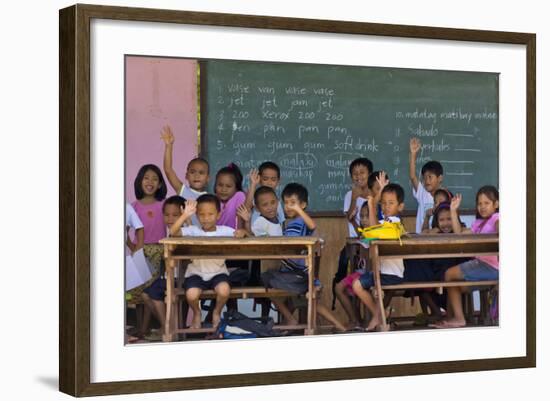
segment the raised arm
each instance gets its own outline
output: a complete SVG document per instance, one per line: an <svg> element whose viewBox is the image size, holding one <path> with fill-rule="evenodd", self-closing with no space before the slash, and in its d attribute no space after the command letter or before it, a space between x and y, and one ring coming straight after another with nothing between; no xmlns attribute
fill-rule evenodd
<svg viewBox="0 0 550 401"><path fill-rule="evenodd" d="M304 221L308 229L312 230L312 231L316 229L316 225L313 219L309 216L307 212L301 208L298 204L295 204L291 206L296 212Z"/></svg>
<svg viewBox="0 0 550 401"><path fill-rule="evenodd" d="M457 234L466 233L470 232L470 230L465 230L460 223L458 216L458 209L460 205L462 199L462 195L458 193L452 198L450 206L452 225L453 233Z"/></svg>
<svg viewBox="0 0 550 401"><path fill-rule="evenodd" d="M170 236L179 236L181 232L181 228L187 219L189 219L196 211L197 202L194 200L187 200L185 206L186 207L181 207L182 214L178 218L170 228Z"/></svg>
<svg viewBox="0 0 550 401"><path fill-rule="evenodd" d="M359 226L356 221L356 217L358 213L358 209L356 205L350 205L350 208L346 216L349 222L353 226L356 233Z"/></svg>
<svg viewBox="0 0 550 401"><path fill-rule="evenodd" d="M244 205L250 210L253 208L254 204L253 202L254 198L254 194L257 187L260 181L260 177L257 169L251 169L248 176L249 178L249 185Z"/></svg>
<svg viewBox="0 0 550 401"><path fill-rule="evenodd" d="M416 173L416 161L417 155L421 148L421 142L417 137L413 137L410 141L409 167L409 178L412 184L415 191L417 190L419 182Z"/></svg>
<svg viewBox="0 0 550 401"><path fill-rule="evenodd" d="M252 233L251 226L251 215L250 211L246 206L245 204L241 204L237 209L237 216L239 217L240 221L239 227L247 232L248 236L253 235Z"/></svg>
<svg viewBox="0 0 550 401"><path fill-rule="evenodd" d="M161 137L165 144L163 164L164 171L170 184L179 196L184 183L179 179L173 167L173 146L175 139L170 126L163 126L161 133Z"/></svg>
<svg viewBox="0 0 550 401"><path fill-rule="evenodd" d="M346 218L347 218L349 222L353 216L354 217L356 211L353 210L356 208L356 202L361 193L361 189L355 184L352 184L352 188L351 195L350 205L347 211L346 212Z"/></svg>
<svg viewBox="0 0 550 401"><path fill-rule="evenodd" d="M431 228L429 226L429 220L432 215L433 217L433 208L428 208L430 209L427 209L425 214L421 232L424 233L433 232Z"/></svg>
<svg viewBox="0 0 550 401"><path fill-rule="evenodd" d="M368 196L367 199L369 211L369 225L372 226L377 225L378 223L375 198L374 196Z"/></svg>

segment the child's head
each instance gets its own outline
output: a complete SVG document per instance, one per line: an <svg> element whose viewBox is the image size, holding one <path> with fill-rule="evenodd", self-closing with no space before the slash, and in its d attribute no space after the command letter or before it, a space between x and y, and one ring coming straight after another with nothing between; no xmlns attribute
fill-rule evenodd
<svg viewBox="0 0 550 401"><path fill-rule="evenodd" d="M434 201L434 207L436 207L442 203L450 203L452 198L452 194L446 189L444 188L440 188L435 191L433 195Z"/></svg>
<svg viewBox="0 0 550 401"><path fill-rule="evenodd" d="M441 202L434 210L432 224L432 228L437 228L443 233L452 233L452 221L450 207L450 202Z"/></svg>
<svg viewBox="0 0 550 401"><path fill-rule="evenodd" d="M198 157L193 159L188 163L185 177L190 187L195 190L199 191L203 191L206 187L208 183L209 177L209 165L207 161L202 158Z"/></svg>
<svg viewBox="0 0 550 401"><path fill-rule="evenodd" d="M258 169L260 177L260 185L269 187L275 189L278 185L280 181L280 169L276 163L270 161L266 161L260 165Z"/></svg>
<svg viewBox="0 0 550 401"><path fill-rule="evenodd" d="M493 215L494 213L499 211L499 192L494 186L488 185L480 188L477 193L476 198L476 206L477 212L476 217L479 218L486 219Z"/></svg>
<svg viewBox="0 0 550 401"><path fill-rule="evenodd" d="M369 176L373 170L373 165L371 161L367 158L357 158L350 163L349 167L349 171L351 179L353 184L358 186L361 188L366 188L367 186Z"/></svg>
<svg viewBox="0 0 550 401"><path fill-rule="evenodd" d="M404 207L404 191L402 187L398 184L390 183L383 188L380 202L383 213L385 217L396 216L400 214Z"/></svg>
<svg viewBox="0 0 550 401"><path fill-rule="evenodd" d="M231 162L228 166L222 168L217 172L215 182L215 192L219 199L223 202L228 200L238 191L242 191L242 183L243 177L241 172L238 166Z"/></svg>
<svg viewBox="0 0 550 401"><path fill-rule="evenodd" d="M301 209L305 209L307 207L308 199L308 192L306 188L302 185L298 183L289 183L284 187L282 194L282 200L283 198L285 216L290 219L297 217L297 212L291 207L298 205Z"/></svg>
<svg viewBox="0 0 550 401"><path fill-rule="evenodd" d="M378 193L380 190L380 185L378 181L377 180L380 176L382 172L383 171L373 171L368 177L367 185L369 190L374 193Z"/></svg>
<svg viewBox="0 0 550 401"><path fill-rule="evenodd" d="M369 209L368 202L364 202L361 208L359 213L360 221L360 226L363 227L367 227L370 225L369 218Z"/></svg>
<svg viewBox="0 0 550 401"><path fill-rule="evenodd" d="M185 200L182 196L175 195L168 198L164 201L162 211L163 211L164 223L169 229L174 223L182 214L181 208L185 206Z"/></svg>
<svg viewBox="0 0 550 401"><path fill-rule="evenodd" d="M261 215L268 219L273 219L277 216L278 206L278 200L274 189L268 186L261 186L254 192L254 200L255 206L258 210Z"/></svg>
<svg viewBox="0 0 550 401"><path fill-rule="evenodd" d="M140 200L146 197L154 197L158 202L165 198L167 192L167 188L162 174L159 168L153 164L146 164L140 168L134 182L134 190L136 199Z"/></svg>
<svg viewBox="0 0 550 401"><path fill-rule="evenodd" d="M433 194L441 185L443 178L443 168L440 162L432 160L426 163L422 168L421 172L423 179L423 183L425 190Z"/></svg>
<svg viewBox="0 0 550 401"><path fill-rule="evenodd" d="M215 195L209 194L203 194L197 198L197 202L196 215L201 227L205 231L214 231L216 228L216 223L219 218L221 210L220 200Z"/></svg>

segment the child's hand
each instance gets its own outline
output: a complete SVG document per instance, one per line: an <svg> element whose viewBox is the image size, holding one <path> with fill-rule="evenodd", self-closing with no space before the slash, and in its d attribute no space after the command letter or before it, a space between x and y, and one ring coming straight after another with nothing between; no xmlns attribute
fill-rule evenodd
<svg viewBox="0 0 550 401"><path fill-rule="evenodd" d="M413 155L415 155L420 151L421 147L421 142L418 137L414 137L410 139L410 153Z"/></svg>
<svg viewBox="0 0 550 401"><path fill-rule="evenodd" d="M161 137L165 143L165 145L171 145L174 143L175 139L170 126L167 125L163 127L161 133Z"/></svg>
<svg viewBox="0 0 550 401"><path fill-rule="evenodd" d="M355 206L351 206L353 207L348 211L347 216L348 221L352 222L355 221L356 216L358 212L358 209L355 204Z"/></svg>
<svg viewBox="0 0 550 401"><path fill-rule="evenodd" d="M389 183L389 179L385 171L381 171L378 177L376 177L376 179L380 186L380 193L384 188L384 187L388 185Z"/></svg>
<svg viewBox="0 0 550 401"><path fill-rule="evenodd" d="M186 201L185 206L186 207L181 207L182 216L183 215L185 215L185 219L186 219L196 213L197 204L196 200L191 199Z"/></svg>
<svg viewBox="0 0 550 401"><path fill-rule="evenodd" d="M234 236L236 238L243 238L247 236L248 234L248 232L244 229L237 229L236 231L235 229Z"/></svg>
<svg viewBox="0 0 550 401"><path fill-rule="evenodd" d="M462 197L463 196L459 193L457 193L452 199L451 201L450 208L452 211L456 211L459 207L461 203Z"/></svg>
<svg viewBox="0 0 550 401"><path fill-rule="evenodd" d="M260 177L259 173L257 169L253 168L254 169L251 169L248 176L249 178L249 186L252 187L256 187L260 182Z"/></svg>
<svg viewBox="0 0 550 401"><path fill-rule="evenodd" d="M362 194L362 190L361 189L357 184L353 183L352 186L352 199L357 199Z"/></svg>
<svg viewBox="0 0 550 401"><path fill-rule="evenodd" d="M246 222L250 221L251 215L250 210L243 204L241 204L237 209L237 215L245 222Z"/></svg>
<svg viewBox="0 0 550 401"><path fill-rule="evenodd" d="M433 216L433 212L434 208L431 208L427 209L425 214L426 216L426 218L428 218L432 216Z"/></svg>

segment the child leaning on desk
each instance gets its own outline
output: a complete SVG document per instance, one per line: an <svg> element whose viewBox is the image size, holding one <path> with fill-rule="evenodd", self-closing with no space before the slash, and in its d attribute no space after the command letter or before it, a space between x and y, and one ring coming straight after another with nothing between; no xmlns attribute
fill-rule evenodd
<svg viewBox="0 0 550 401"><path fill-rule="evenodd" d="M377 221L375 199L371 196L367 199L369 206L369 218L371 226L385 221L396 222L400 222L400 214L404 207L404 190L400 185L384 181L380 201L383 215L385 216L383 220ZM373 331L377 329L381 322L381 312L375 302L370 290L375 284L373 271L368 271L355 280L352 286L354 291L361 300L367 307L371 313L372 317L365 331ZM380 277L382 285L391 285L403 283L403 271L404 273L403 259L399 258L383 259L380 264Z"/></svg>
<svg viewBox="0 0 550 401"><path fill-rule="evenodd" d="M289 237L304 236L308 236L312 235L316 227L314 220L308 214L305 210L308 203L308 192L306 188L300 184L296 183L289 183L283 190L282 195L286 220L283 224L282 234ZM306 285L308 279L307 268L303 259L288 259L282 261L281 266L278 271L268 271L262 275L262 280L267 287L277 288L277 285L272 285L274 276L295 275L301 275ZM283 316L286 322L291 325L298 324L292 313L282 298L272 298L271 300ZM328 308L318 303L316 298L317 306L316 304L317 313L322 316L335 326L337 330L342 332L346 331L345 326L335 318Z"/></svg>
<svg viewBox="0 0 550 401"><path fill-rule="evenodd" d="M193 312L193 317L191 328L201 328L200 296L203 290L213 289L216 293L216 304L212 313L212 327L217 328L221 318L221 312L229 297L230 290L229 275L224 259L201 259L193 261L188 265L185 275L184 287L186 291L186 299ZM241 238L249 234L243 229L236 230L230 227L216 225L220 215L221 209L220 202L216 196L210 194L200 195L196 201L188 200L181 215L172 226L170 230L170 235L177 235L180 231L182 236L207 236L211 237L230 236ZM182 227L183 223L194 214L196 214L200 226L194 226Z"/></svg>
<svg viewBox="0 0 550 401"><path fill-rule="evenodd" d="M478 234L499 234L499 191L493 186L488 185L479 189L476 196L476 204L477 214L471 230L464 230L459 221L457 211L462 199L461 195L457 194L450 203L453 231ZM498 256L494 256L480 256L468 261L449 268L445 273L445 281L484 281L499 280L499 261ZM468 289L464 287L449 287L447 291L448 297L448 311L447 318L433 325L436 328L458 328L466 325L462 304L461 293Z"/></svg>

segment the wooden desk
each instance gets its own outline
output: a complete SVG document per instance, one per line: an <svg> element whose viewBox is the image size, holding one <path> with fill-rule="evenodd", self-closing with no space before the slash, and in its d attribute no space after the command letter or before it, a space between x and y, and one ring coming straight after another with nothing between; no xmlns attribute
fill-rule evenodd
<svg viewBox="0 0 550 401"><path fill-rule="evenodd" d="M361 244L359 239L348 239L348 245L360 245L362 254L368 252L375 280L375 288L378 295L378 304L381 312L382 322L382 330L388 330L383 303L383 290L380 279L380 264L382 260L392 258L417 259L463 257L485 256L499 254L499 238L497 234L438 234L424 235L410 234L401 238L401 242L397 240L371 240L369 250L365 249ZM459 285L456 283L446 283L440 282L433 286L442 287ZM411 283L410 288L426 287L425 284ZM387 290L396 287L406 287L407 283L397 286L388 286ZM471 283L473 285L482 285L482 282Z"/></svg>
<svg viewBox="0 0 550 401"><path fill-rule="evenodd" d="M304 331L306 335L313 334L315 329L315 310L314 303L315 291L313 291L314 269L314 253L320 249L320 239L316 237L281 237L256 237L250 238L218 237L178 237L161 239L160 243L164 245L164 254L167 278L167 283L174 283L174 271L178 260L207 259L212 259L216 258L249 260L254 259L304 259L309 272L307 324ZM165 333L162 341L173 341L176 331L171 318L175 300L174 287L167 284L166 305L167 303Z"/></svg>

